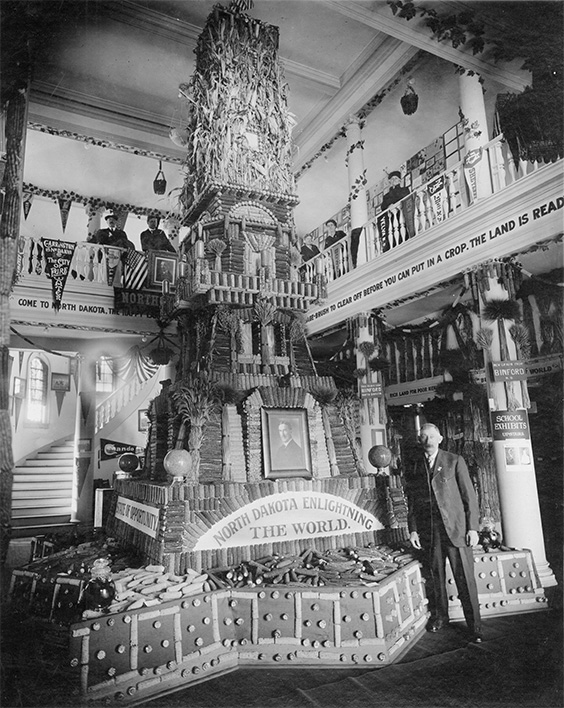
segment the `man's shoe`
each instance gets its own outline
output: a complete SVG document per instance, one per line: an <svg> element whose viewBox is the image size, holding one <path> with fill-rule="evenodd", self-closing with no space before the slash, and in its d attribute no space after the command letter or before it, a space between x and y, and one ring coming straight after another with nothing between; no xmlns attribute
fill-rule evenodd
<svg viewBox="0 0 564 708"><path fill-rule="evenodd" d="M483 642L483 636L481 632L474 632L472 635L471 642L474 643L479 644Z"/></svg>
<svg viewBox="0 0 564 708"><path fill-rule="evenodd" d="M439 618L433 620L428 623L427 627L427 631L434 633L438 632L448 626L448 621Z"/></svg>

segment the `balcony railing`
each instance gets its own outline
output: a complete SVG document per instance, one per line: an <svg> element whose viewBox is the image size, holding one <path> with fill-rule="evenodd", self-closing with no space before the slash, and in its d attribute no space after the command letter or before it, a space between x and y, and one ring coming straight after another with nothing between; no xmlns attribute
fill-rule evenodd
<svg viewBox="0 0 564 708"><path fill-rule="evenodd" d="M313 281L316 275L323 275L329 281L333 281L352 271L356 266L376 259L384 253L401 247L407 240L414 238L464 212L482 199L497 193L542 168L542 164L522 161L516 166L505 139L500 135L482 147L480 164L479 191L477 195L471 185L472 174L462 161L417 188L403 199L372 218L361 228L355 240L351 234L343 238L303 265L301 269L304 281Z"/></svg>

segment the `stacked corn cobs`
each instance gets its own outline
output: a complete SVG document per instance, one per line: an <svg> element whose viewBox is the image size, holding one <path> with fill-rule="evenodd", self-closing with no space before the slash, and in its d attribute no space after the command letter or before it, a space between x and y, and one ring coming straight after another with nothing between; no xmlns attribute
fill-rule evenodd
<svg viewBox="0 0 564 708"><path fill-rule="evenodd" d="M183 575L178 576L166 571L163 565L151 565L136 569L127 568L111 575L116 587L116 597L108 611L112 613L152 606L202 593L220 589L276 585L282 584L295 586L358 585L373 586L414 559L410 553L391 549L385 546L377 547L349 548L321 553L311 548L295 556L272 555L258 560L245 561L234 567L214 568L203 573L190 569ZM96 614L89 611L82 614L84 619Z"/></svg>
<svg viewBox="0 0 564 708"><path fill-rule="evenodd" d="M275 556L244 562L234 568L216 568L208 570L208 582L213 589L248 586L278 584L305 586L346 585L351 584L374 585L414 559L410 553L395 551L387 547L348 548L338 551L330 551L320 554L314 549L308 549L295 556Z"/></svg>
<svg viewBox="0 0 564 708"><path fill-rule="evenodd" d="M206 25L198 40L196 70L188 86L190 102L187 128L188 140L186 161L187 175L185 184L186 198L189 203L197 199L211 182L238 185L285 194L295 192L291 165L291 129L294 122L287 108L287 88L277 56L278 46L278 29L236 11L216 6L208 18Z"/></svg>

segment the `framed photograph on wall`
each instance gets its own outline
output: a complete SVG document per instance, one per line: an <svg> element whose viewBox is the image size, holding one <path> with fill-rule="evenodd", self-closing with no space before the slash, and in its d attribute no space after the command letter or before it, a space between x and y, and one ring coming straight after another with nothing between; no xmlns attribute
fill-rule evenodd
<svg viewBox="0 0 564 708"><path fill-rule="evenodd" d="M70 391L70 375L65 373L52 373L51 378L51 390L58 391L63 391L67 392Z"/></svg>
<svg viewBox="0 0 564 708"><path fill-rule="evenodd" d="M14 377L13 384L13 398L23 399L25 397L26 387L26 379L19 377Z"/></svg>
<svg viewBox="0 0 564 708"><path fill-rule="evenodd" d="M167 252L149 251L149 270L148 281L149 287L162 288L162 282L167 281L172 288L176 282L178 261L176 255Z"/></svg>
<svg viewBox="0 0 564 708"><path fill-rule="evenodd" d="M138 411L138 431L143 432L148 431L150 425L150 421L148 417L148 409L142 409Z"/></svg>
<svg viewBox="0 0 564 708"><path fill-rule="evenodd" d="M274 479L284 477L297 477L312 478L312 470L310 443L306 409L262 408L261 414L262 420L262 442L265 473L265 478Z"/></svg>

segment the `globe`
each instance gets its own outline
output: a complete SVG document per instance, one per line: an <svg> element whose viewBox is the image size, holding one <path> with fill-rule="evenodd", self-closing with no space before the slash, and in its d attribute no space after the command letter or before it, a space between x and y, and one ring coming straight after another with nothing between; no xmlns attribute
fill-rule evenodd
<svg viewBox="0 0 564 708"><path fill-rule="evenodd" d="M173 449L167 453L163 461L163 465L167 474L177 481L183 480L190 474L193 465L192 458L189 451L182 449Z"/></svg>
<svg viewBox="0 0 564 708"><path fill-rule="evenodd" d="M137 456L133 453L124 453L119 457L118 464L121 470L125 472L130 473L136 470L139 464L139 460Z"/></svg>
<svg viewBox="0 0 564 708"><path fill-rule="evenodd" d="M386 467L390 464L392 457L391 451L388 447L381 445L375 445L368 452L368 459L371 465L377 468L382 468Z"/></svg>

